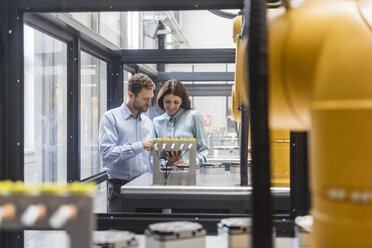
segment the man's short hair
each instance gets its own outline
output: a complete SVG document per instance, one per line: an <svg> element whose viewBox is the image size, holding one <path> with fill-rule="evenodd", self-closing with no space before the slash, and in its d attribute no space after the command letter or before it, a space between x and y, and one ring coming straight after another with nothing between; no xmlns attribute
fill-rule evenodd
<svg viewBox="0 0 372 248"><path fill-rule="evenodd" d="M131 76L128 81L128 91L130 91L136 96L140 93L143 88L148 89L154 89L155 87L155 85L151 78L146 75L142 73L138 73Z"/></svg>

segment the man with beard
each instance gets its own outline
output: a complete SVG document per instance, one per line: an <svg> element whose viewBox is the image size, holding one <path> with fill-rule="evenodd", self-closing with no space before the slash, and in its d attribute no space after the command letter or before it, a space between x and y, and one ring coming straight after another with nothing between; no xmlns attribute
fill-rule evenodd
<svg viewBox="0 0 372 248"><path fill-rule="evenodd" d="M128 100L119 107L107 111L101 118L99 130L99 150L103 165L107 172L108 176L108 191L107 195L109 212L117 212L121 210L121 205L120 192L121 186L125 184L144 173L150 170L150 158L149 154L152 148L153 132L153 126L151 120L143 113L148 111L151 104L151 100L154 96L153 92L155 85L147 75L139 73L130 77L128 81Z"/></svg>

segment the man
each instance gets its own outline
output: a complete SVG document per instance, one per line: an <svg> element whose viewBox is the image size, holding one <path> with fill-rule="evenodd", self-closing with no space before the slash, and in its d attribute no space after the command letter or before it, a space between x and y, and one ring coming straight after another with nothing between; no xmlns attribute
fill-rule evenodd
<svg viewBox="0 0 372 248"><path fill-rule="evenodd" d="M128 81L128 100L119 107L107 111L101 118L99 130L99 146L100 156L109 178L108 183L108 208L109 212L117 212L121 210L121 205L120 192L121 186L144 173L150 170L149 152L152 148L153 132L153 126L151 120L142 113L149 111L148 110L151 105L151 100L154 96L153 92L155 85L149 77L140 73L130 77Z"/></svg>

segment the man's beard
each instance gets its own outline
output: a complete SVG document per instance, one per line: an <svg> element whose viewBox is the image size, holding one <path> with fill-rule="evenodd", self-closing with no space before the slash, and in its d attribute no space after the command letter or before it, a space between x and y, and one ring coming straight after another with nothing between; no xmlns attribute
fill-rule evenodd
<svg viewBox="0 0 372 248"><path fill-rule="evenodd" d="M147 112L148 110L149 109L145 106L142 106L138 104L137 103L135 100L133 105L136 110L140 112L138 113Z"/></svg>

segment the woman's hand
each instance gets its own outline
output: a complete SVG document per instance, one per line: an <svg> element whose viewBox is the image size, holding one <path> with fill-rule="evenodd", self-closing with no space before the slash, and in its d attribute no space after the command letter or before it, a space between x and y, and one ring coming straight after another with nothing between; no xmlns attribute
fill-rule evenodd
<svg viewBox="0 0 372 248"><path fill-rule="evenodd" d="M176 162L175 161L175 165L188 165L188 162L183 160L180 160Z"/></svg>
<svg viewBox="0 0 372 248"><path fill-rule="evenodd" d="M182 151L181 150L179 151L174 151L166 152L166 154L168 157L169 158L167 163L166 166L172 166L180 164L186 162L182 160L180 160L180 159L182 155Z"/></svg>

